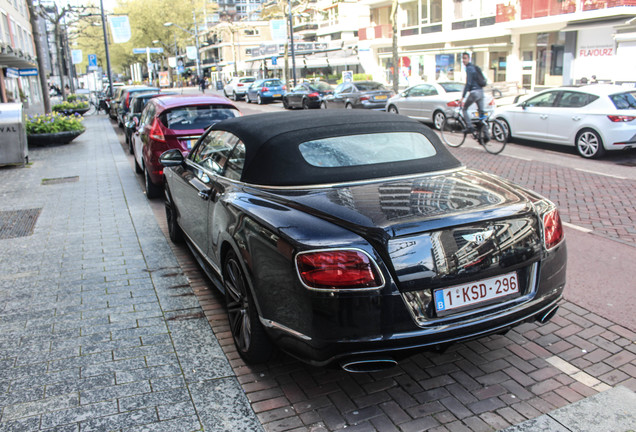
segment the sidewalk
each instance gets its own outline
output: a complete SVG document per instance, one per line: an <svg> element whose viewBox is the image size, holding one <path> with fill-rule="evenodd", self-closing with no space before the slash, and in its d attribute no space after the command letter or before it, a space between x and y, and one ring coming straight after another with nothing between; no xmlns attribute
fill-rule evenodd
<svg viewBox="0 0 636 432"><path fill-rule="evenodd" d="M69 145L30 149L30 166L23 168L0 168L0 301L0 431L154 430L159 431L263 430L203 314L202 310L155 220L108 119L103 115L85 118L86 132Z"/></svg>
<svg viewBox="0 0 636 432"><path fill-rule="evenodd" d="M504 430L508 432L563 431L625 432L636 429L636 338L633 332L566 301L556 318L545 326L525 324L505 336L493 336L453 346L446 353L426 353L404 360L397 368L378 374L348 374L340 370L312 368L285 356L264 365L246 366L235 352L220 296L214 296L186 248L169 244L160 227L166 224L159 210L154 214L148 202L108 118L103 116L86 117L87 132L67 146L31 149L27 168L0 168L0 431L79 430L171 431L428 431L439 432Z"/></svg>

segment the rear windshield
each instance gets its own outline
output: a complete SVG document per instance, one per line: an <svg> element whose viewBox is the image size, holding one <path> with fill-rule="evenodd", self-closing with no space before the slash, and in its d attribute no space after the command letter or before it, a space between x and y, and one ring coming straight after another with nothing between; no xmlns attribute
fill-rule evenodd
<svg viewBox="0 0 636 432"><path fill-rule="evenodd" d="M267 80L262 83L262 86L282 86L282 82L279 80Z"/></svg>
<svg viewBox="0 0 636 432"><path fill-rule="evenodd" d="M323 82L317 82L319 83L314 83L309 85L309 87L311 90L320 91L327 91L331 90L331 86L327 83Z"/></svg>
<svg viewBox="0 0 636 432"><path fill-rule="evenodd" d="M358 82L354 84L358 89L360 91L365 91L382 90L386 90L386 88L381 83L373 82Z"/></svg>
<svg viewBox="0 0 636 432"><path fill-rule="evenodd" d="M464 85L465 84L457 83L442 83L440 84L446 92L458 92L463 91Z"/></svg>
<svg viewBox="0 0 636 432"><path fill-rule="evenodd" d="M163 124L169 129L178 130L201 129L206 129L213 124L219 121L239 116L238 110L230 108L224 105L204 105L202 106L187 106L175 108L161 116Z"/></svg>
<svg viewBox="0 0 636 432"><path fill-rule="evenodd" d="M250 78L243 78L239 79L239 82L243 83L250 82L254 82L255 80L256 79L252 77Z"/></svg>
<svg viewBox="0 0 636 432"><path fill-rule="evenodd" d="M417 159L428 158L437 154L433 145L425 135L415 132L393 132L391 133L380 133L334 137L304 142L299 145L299 149L306 162L313 166L329 168L336 167L346 167L387 163Z"/></svg>
<svg viewBox="0 0 636 432"><path fill-rule="evenodd" d="M636 109L636 90L633 91L611 95L610 94L610 98L618 110L619 109Z"/></svg>

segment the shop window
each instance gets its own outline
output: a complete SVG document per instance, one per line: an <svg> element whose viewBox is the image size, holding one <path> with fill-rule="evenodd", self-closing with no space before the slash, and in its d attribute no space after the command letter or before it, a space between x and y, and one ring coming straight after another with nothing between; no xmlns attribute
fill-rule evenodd
<svg viewBox="0 0 636 432"><path fill-rule="evenodd" d="M550 72L551 75L556 75L560 76L563 75L563 64L564 50L564 46L560 45L551 45L552 52Z"/></svg>

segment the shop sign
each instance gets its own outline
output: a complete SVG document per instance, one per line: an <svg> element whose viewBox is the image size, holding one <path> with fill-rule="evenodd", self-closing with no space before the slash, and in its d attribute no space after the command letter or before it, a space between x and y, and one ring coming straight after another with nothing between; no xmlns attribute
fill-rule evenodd
<svg viewBox="0 0 636 432"><path fill-rule="evenodd" d="M19 78L19 72L17 69L8 67L6 69L6 77L9 78Z"/></svg>
<svg viewBox="0 0 636 432"><path fill-rule="evenodd" d="M22 76L37 76L38 74L38 69L36 68L30 68L28 69L23 69L19 70L19 75Z"/></svg>
<svg viewBox="0 0 636 432"><path fill-rule="evenodd" d="M579 50L579 57L603 57L612 56L615 54L613 44L612 46L582 47Z"/></svg>

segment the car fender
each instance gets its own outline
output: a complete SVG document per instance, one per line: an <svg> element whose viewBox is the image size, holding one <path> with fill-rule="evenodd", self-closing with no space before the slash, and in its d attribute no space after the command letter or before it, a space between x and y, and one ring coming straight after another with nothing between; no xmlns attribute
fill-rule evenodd
<svg viewBox="0 0 636 432"><path fill-rule="evenodd" d="M576 138L582 130L587 129L591 129L601 137L602 142L604 149L611 149L611 146L608 146L608 140L606 135L603 130L597 122L592 121L593 118L597 118L597 116L591 117L587 114L586 117L582 123L578 124L576 128L573 128L572 132L568 138L568 145L576 145Z"/></svg>

